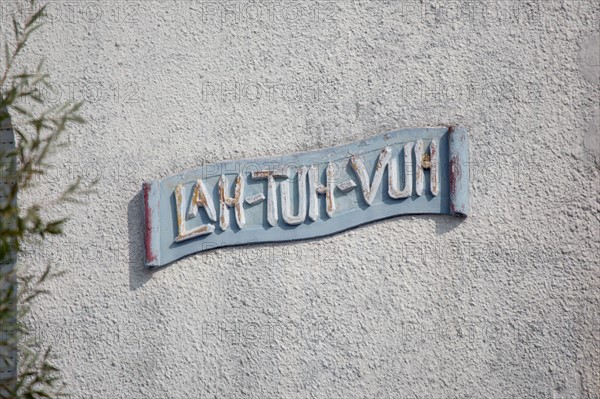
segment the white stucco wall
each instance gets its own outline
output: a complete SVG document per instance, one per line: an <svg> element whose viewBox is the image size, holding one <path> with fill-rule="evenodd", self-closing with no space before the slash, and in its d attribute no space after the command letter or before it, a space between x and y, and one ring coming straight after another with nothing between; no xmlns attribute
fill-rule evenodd
<svg viewBox="0 0 600 399"><path fill-rule="evenodd" d="M198 397L433 398L597 398L600 393L598 292L600 120L599 2L593 1L495 2L301 1L265 8L258 21L248 2L229 3L224 22L216 3L181 1L110 1L52 2L50 20L24 59L33 63L43 53L62 99L89 100L83 109L88 125L69 134L70 147L52 158L53 171L35 193L37 200L53 193L80 174L101 180L86 204L55 209L57 213L74 215L64 237L22 259L33 263L51 262L70 273L51 284L52 296L37 304L30 318L41 340L54 347L71 392L78 398L194 398ZM142 269L142 184L206 162L291 153L349 142L405 126L433 126L458 123L470 129L472 216L465 220L435 216L396 218L323 239L285 244L230 248L193 256L154 273ZM2 1L2 30L6 32L11 3Z"/></svg>

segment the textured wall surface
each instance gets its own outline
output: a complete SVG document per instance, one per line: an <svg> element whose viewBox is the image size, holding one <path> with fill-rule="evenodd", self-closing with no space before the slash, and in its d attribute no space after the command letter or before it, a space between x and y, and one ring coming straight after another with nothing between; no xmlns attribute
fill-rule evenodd
<svg viewBox="0 0 600 399"><path fill-rule="evenodd" d="M78 175L100 179L97 194L89 196L87 204L52 208L53 214L72 214L66 236L24 257L23 261L55 264L70 273L51 284L52 296L37 305L30 318L41 341L54 347L72 393L78 398L312 397L317 398L596 398L600 395L599 334L599 193L600 3L592 0L468 2L406 1L305 1L274 3L113 1L52 2L47 24L24 60L30 63L44 55L55 82L54 101L88 100L83 110L89 124L68 134L69 147L52 158L52 171L33 195L39 200L53 195ZM434 126L459 123L470 129L472 216L465 220L440 216L394 218L324 239L284 244L229 248L193 256L153 273L142 269L142 182L218 160L286 154L349 142L405 126ZM1 0L2 31L6 31L14 2Z"/></svg>

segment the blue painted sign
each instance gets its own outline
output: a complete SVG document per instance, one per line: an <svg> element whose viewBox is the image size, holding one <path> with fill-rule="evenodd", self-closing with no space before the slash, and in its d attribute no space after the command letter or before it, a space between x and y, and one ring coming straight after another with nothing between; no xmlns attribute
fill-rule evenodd
<svg viewBox="0 0 600 399"><path fill-rule="evenodd" d="M465 217L469 212L469 176L467 131L463 128L410 128L328 149L277 157L232 161L207 165L156 181L144 183L146 265L151 268L165 265L191 254L215 248L235 245L308 239L337 233L366 223L399 215L422 214L444 214Z"/></svg>

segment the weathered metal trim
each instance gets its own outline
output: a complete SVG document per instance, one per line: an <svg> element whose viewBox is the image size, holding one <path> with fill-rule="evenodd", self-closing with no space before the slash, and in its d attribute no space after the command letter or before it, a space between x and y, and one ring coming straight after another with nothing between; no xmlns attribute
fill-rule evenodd
<svg viewBox="0 0 600 399"><path fill-rule="evenodd" d="M191 254L225 246L309 239L337 233L367 223L400 215L433 214L447 214L465 217L469 212L469 187L467 135L465 128L412 128L389 133L333 148L291 155L258 159L230 161L207 165L153 182L143 184L146 215L146 266L159 267ZM219 222L212 221L206 211L207 207L198 208L198 216L179 224L178 215L187 216L185 205L192 201L192 191L198 179L203 179L214 201L221 200L219 193L219 181L225 183L224 175L235 176L245 181L245 203L241 204L241 194L238 204L245 207L246 224L243 228L215 229ZM291 190L301 186L306 177L308 181L303 190L308 210L302 207L300 195ZM231 212L232 199L222 196L228 206L220 209L220 213ZM180 235L205 228L204 234L191 237ZM404 179L399 178L399 159L404 159ZM417 164L421 167L421 179L417 193ZM185 189L180 191L180 199L176 196L179 186ZM353 183L362 190L352 190ZM231 190L230 186L221 184L222 188ZM397 190L401 183L404 187L402 191ZM278 201L281 193L285 201ZM285 182L275 178L290 179Z"/></svg>
<svg viewBox="0 0 600 399"><path fill-rule="evenodd" d="M145 214L144 232L145 252L145 262L147 267L158 267L162 265L160 259L160 221L159 217L160 193L159 185L158 181L153 181L143 183L144 208Z"/></svg>
<svg viewBox="0 0 600 399"><path fill-rule="evenodd" d="M469 189L470 171L468 141L468 137L466 129L461 127L451 127L448 132L449 148L449 162L450 206L450 212L453 216L466 217L470 214Z"/></svg>
<svg viewBox="0 0 600 399"><path fill-rule="evenodd" d="M436 196L439 195L439 162L438 141L437 139L433 139L430 144L430 161L428 166L430 170L431 191L432 195Z"/></svg>

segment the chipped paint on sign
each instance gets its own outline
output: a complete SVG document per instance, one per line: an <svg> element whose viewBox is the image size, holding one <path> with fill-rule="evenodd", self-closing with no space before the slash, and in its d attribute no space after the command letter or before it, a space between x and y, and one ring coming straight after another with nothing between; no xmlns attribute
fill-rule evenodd
<svg viewBox="0 0 600 399"><path fill-rule="evenodd" d="M469 175L467 134L465 128L412 128L329 149L272 158L224 162L205 166L157 181L144 184L146 220L146 266L159 267L191 254L214 248L242 244L296 240L333 234L362 224L398 215L419 214L447 214L466 217L469 212ZM236 221L230 220L232 212Z"/></svg>

